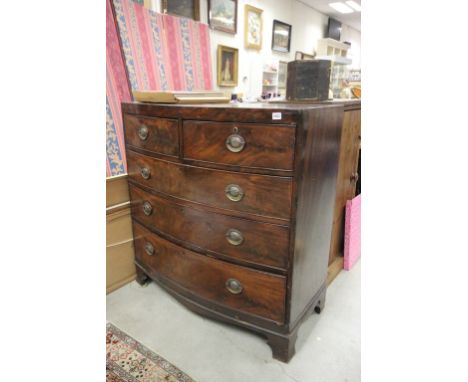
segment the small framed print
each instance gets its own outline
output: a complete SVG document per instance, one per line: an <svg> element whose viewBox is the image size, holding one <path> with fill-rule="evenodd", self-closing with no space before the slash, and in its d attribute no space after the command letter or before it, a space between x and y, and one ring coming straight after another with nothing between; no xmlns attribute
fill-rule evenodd
<svg viewBox="0 0 468 382"><path fill-rule="evenodd" d="M245 48L250 48L252 49L261 50L262 44L262 14L263 10L254 7L249 5L245 5L245 22L244 26L245 42Z"/></svg>
<svg viewBox="0 0 468 382"><path fill-rule="evenodd" d="M162 0L162 12L165 13L177 16L189 18L198 21L200 20L200 0Z"/></svg>
<svg viewBox="0 0 468 382"><path fill-rule="evenodd" d="M273 20L272 50L279 52L284 52L286 53L290 51L290 47L291 35L292 26L277 20Z"/></svg>
<svg viewBox="0 0 468 382"><path fill-rule="evenodd" d="M208 0L208 21L211 29L218 30L229 33L233 34L237 34L237 0Z"/></svg>
<svg viewBox="0 0 468 382"><path fill-rule="evenodd" d="M307 54L303 52L297 51L296 50L295 56L295 60L313 60L315 57L315 55Z"/></svg>
<svg viewBox="0 0 468 382"><path fill-rule="evenodd" d="M217 82L218 86L235 87L238 83L238 49L221 45L218 45L217 52Z"/></svg>

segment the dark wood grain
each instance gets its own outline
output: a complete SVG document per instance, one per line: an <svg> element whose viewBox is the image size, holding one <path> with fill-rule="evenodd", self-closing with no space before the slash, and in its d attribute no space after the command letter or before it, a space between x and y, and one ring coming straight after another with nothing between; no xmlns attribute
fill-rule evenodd
<svg viewBox="0 0 468 382"><path fill-rule="evenodd" d="M285 283L285 277L278 275L270 274L231 264L192 252L163 239L140 225L134 222L134 237L136 261L144 263L153 271L177 283L181 286L204 298L226 306L273 320L279 323L284 323ZM238 280L242 286L242 292L238 294L232 294L226 287L226 281L231 278ZM149 242L154 246L155 254L150 256L145 252L144 245Z"/></svg>
<svg viewBox="0 0 468 382"><path fill-rule="evenodd" d="M177 119L159 118L154 118L125 114L123 119L125 131L126 143L127 145L132 146L162 154L173 156L179 156L179 144L178 123ZM144 140L139 137L138 132L141 126L146 126L148 130L148 136Z"/></svg>
<svg viewBox="0 0 468 382"><path fill-rule="evenodd" d="M294 126L269 125L263 124L227 123L203 121L184 121L183 125L184 153L184 158L226 164L257 168L261 167L275 169L292 170L294 155L294 145L295 131ZM236 132L245 139L245 146L241 152L231 152L226 146L226 140L230 135Z"/></svg>
<svg viewBox="0 0 468 382"><path fill-rule="evenodd" d="M146 275L160 284L186 306L198 313L256 331L267 337L275 358L287 362L293 355L299 326L313 310L322 311L325 302L327 269L334 216L339 150L344 111L351 112L359 109L360 102L326 102L313 104L189 105L123 104L123 114L150 118L164 118L178 120L179 156L168 156L126 143L137 264L144 282ZM233 132L234 125L247 141L244 150L238 153L227 152L225 145L227 135ZM241 201L233 202L226 197L225 189L228 184L238 184L246 194ZM227 291L225 283L228 277L237 278L246 287L241 294L235 295ZM235 228L244 235L242 245L234 246L226 241L225 234L228 228ZM143 250L145 240L150 240L157 250L157 255L149 256ZM151 212L148 216L141 212L144 200L151 204ZM149 168L149 179L142 177L141 168ZM280 119L273 119L273 113L280 113Z"/></svg>
<svg viewBox="0 0 468 382"><path fill-rule="evenodd" d="M180 198L213 206L224 209L274 217L286 220L290 218L292 183L290 178L259 175L251 175L225 171L214 170L192 166L181 165L128 151L127 155L128 165L128 173L130 181L136 182L150 187L159 192ZM231 184L239 185L246 195L239 201L230 201L225 194L225 188ZM148 168L151 173L150 178L146 180L140 174L142 168Z"/></svg>
<svg viewBox="0 0 468 382"><path fill-rule="evenodd" d="M270 124L286 124L295 123L301 110L305 108L322 108L327 106L321 105L265 104L261 103L253 104L200 104L194 105L136 103L122 103L122 109L123 113L167 118L181 118L185 120L204 120L226 122L269 123ZM273 119L273 113L281 112L281 119Z"/></svg>
<svg viewBox="0 0 468 382"><path fill-rule="evenodd" d="M338 107L303 111L303 121L301 125L301 147L296 148L304 153L297 165L297 170L300 175L297 182L297 208L295 226L295 236L292 269L290 305L290 315L289 320L291 324L300 319L310 303L312 297L326 281L335 196L342 123L343 119L343 107Z"/></svg>
<svg viewBox="0 0 468 382"><path fill-rule="evenodd" d="M191 249L250 264L270 267L283 270L287 269L288 253L288 237L289 231L288 227L257 222L233 217L226 215L209 212L205 210L171 202L166 198L148 193L136 186L130 184L130 195L132 202L132 216L149 228L159 233L169 235L172 240ZM228 242L225 235L229 229L236 229L243 235L244 241L239 245L233 245ZM153 212L149 215L144 214L142 206L144 202L149 202L153 207Z"/></svg>

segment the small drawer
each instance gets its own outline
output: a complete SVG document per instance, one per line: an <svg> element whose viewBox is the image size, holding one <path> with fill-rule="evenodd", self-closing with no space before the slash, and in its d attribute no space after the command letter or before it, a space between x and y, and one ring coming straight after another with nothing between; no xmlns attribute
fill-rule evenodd
<svg viewBox="0 0 468 382"><path fill-rule="evenodd" d="M125 138L128 145L170 156L179 156L179 144L178 119L157 118L132 115L124 113Z"/></svg>
<svg viewBox="0 0 468 382"><path fill-rule="evenodd" d="M183 248L159 237L134 221L133 229L136 261L148 271L152 277L163 277L178 285L191 293L229 308L271 320L281 324L284 320L286 287L286 280L284 276L258 271L201 255Z"/></svg>
<svg viewBox="0 0 468 382"><path fill-rule="evenodd" d="M129 185L130 196L132 207L132 216L150 228L171 236L180 241L215 253L248 263L285 270L288 262L289 232L288 227L279 225L262 223L211 212L205 211L200 207L195 208L185 205L174 203L162 197L151 194L133 185Z"/></svg>
<svg viewBox="0 0 468 382"><path fill-rule="evenodd" d="M290 220L292 188L292 178L275 176L257 175L218 170L186 165L159 159L134 152L128 150L127 157L129 179L138 183L153 189L158 192L178 198L207 205L213 207L286 220Z"/></svg>
<svg viewBox="0 0 468 382"><path fill-rule="evenodd" d="M224 122L194 121L188 120L183 122L184 157L188 159L231 165L256 168L264 168L284 170L292 170L294 157L295 125L279 125L236 123Z"/></svg>

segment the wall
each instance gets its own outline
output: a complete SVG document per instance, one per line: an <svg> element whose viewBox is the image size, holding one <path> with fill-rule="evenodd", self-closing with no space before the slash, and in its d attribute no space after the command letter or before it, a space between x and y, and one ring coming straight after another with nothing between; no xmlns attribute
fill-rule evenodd
<svg viewBox="0 0 468 382"><path fill-rule="evenodd" d="M238 84L236 88L215 87L216 90L225 90L258 97L261 93L261 85L263 65L275 61L292 61L296 51L302 51L306 53L311 53L315 51L317 40L324 37L328 22L328 16L321 13L297 0L238 0L237 31L236 35L210 30L213 75L216 76L216 68L217 48L218 44L239 48L239 67ZM244 9L246 3L263 10L263 18L262 49L258 51L250 49L244 49ZM271 51L272 33L272 27L274 18L292 25L291 49L289 53L280 53ZM352 67L360 69L360 32L346 25L343 25L341 41L351 41L352 47L349 53L353 59ZM208 0L200 0L200 13L202 22L207 23L207 7ZM160 0L151 0L155 11L161 11ZM246 82L242 80L246 77Z"/></svg>

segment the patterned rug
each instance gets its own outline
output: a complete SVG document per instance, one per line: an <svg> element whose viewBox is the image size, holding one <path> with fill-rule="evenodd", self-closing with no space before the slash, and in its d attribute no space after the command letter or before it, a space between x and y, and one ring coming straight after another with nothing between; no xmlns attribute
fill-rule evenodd
<svg viewBox="0 0 468 382"><path fill-rule="evenodd" d="M107 323L106 344L106 382L195 382L194 380L181 371L176 367L132 338L110 323Z"/></svg>

